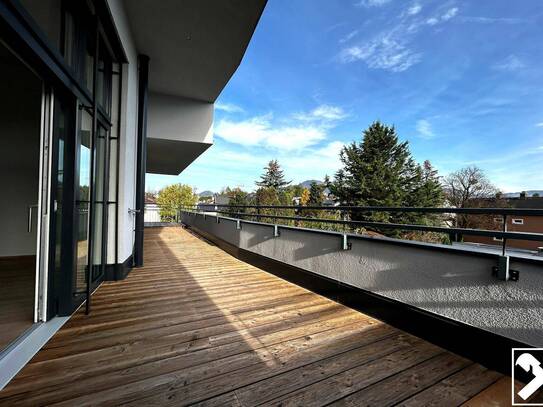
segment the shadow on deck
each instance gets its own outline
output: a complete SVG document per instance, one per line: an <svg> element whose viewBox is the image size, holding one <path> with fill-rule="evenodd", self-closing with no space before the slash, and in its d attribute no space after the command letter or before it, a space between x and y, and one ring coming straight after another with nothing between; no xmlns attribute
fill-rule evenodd
<svg viewBox="0 0 543 407"><path fill-rule="evenodd" d="M91 316L78 311L68 322L0 394L0 405L41 405L58 403L62 405L203 405L325 405L334 403L348 405L484 405L490 400L506 406L510 399L510 379L379 321L306 290L240 261L179 227L146 228L145 237L145 267L133 270L126 280L102 285L94 295Z"/></svg>

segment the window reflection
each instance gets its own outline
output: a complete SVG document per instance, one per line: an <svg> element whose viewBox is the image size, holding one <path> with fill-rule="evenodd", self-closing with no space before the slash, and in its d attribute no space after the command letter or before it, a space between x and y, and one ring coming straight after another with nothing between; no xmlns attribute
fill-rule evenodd
<svg viewBox="0 0 543 407"><path fill-rule="evenodd" d="M107 150L106 152L107 142L107 131L101 124L98 128L96 140L96 154L95 159L96 167L94 188L95 186L95 193L93 225L93 267L92 280L94 281L101 276L103 269L103 235L104 209L106 194L105 194Z"/></svg>
<svg viewBox="0 0 543 407"><path fill-rule="evenodd" d="M88 265L88 256L89 250L88 246L89 236L89 224L90 190L91 160L92 136L92 117L87 111L82 110L81 116L80 133L80 142L78 147L79 153L79 187L77 192L76 209L76 213L78 217L78 225L76 255L77 262L76 263L76 293L86 292L86 273Z"/></svg>

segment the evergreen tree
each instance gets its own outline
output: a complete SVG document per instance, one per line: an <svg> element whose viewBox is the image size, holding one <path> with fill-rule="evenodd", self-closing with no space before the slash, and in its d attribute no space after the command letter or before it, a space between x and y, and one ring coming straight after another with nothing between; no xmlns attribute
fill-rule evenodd
<svg viewBox="0 0 543 407"><path fill-rule="evenodd" d="M268 164L268 166L264 168L265 172L261 177L261 181L257 181L255 185L266 188L273 188L278 191L284 188L289 185L292 181L285 181L284 175L277 160L271 160Z"/></svg>
<svg viewBox="0 0 543 407"><path fill-rule="evenodd" d="M438 171L433 167L429 160L425 160L422 166L422 175L420 185L418 189L418 200L417 204L422 207L441 206L443 205L445 197L440 178L438 175Z"/></svg>
<svg viewBox="0 0 543 407"><path fill-rule="evenodd" d="M394 127L384 125L377 121L372 124L368 129L363 132L363 140L359 143L354 142L342 149L339 157L344 167L337 172L334 180L329 185L331 192L340 200L342 204L366 206L400 206L405 203L407 195L404 189L413 171L407 142L400 143Z"/></svg>
<svg viewBox="0 0 543 407"><path fill-rule="evenodd" d="M333 181L328 184L331 192L342 204L360 206L439 206L442 202L442 193L437 174L429 162L422 167L414 161L409 150L408 142L400 142L394 127L385 125L376 120L363 133L363 139L360 143L354 142L344 147L339 156L344 167L337 172ZM424 216L419 214L388 213L376 212L369 214L362 214L354 211L349 216L354 220L367 220L387 222L418 222L424 220Z"/></svg>
<svg viewBox="0 0 543 407"><path fill-rule="evenodd" d="M313 181L310 185L309 193L308 206L322 206L324 199L324 193L325 185L323 184L318 184L314 182Z"/></svg>

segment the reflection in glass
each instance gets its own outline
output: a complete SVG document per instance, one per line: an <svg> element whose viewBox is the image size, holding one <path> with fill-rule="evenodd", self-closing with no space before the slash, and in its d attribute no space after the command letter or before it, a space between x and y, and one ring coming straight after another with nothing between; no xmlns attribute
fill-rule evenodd
<svg viewBox="0 0 543 407"><path fill-rule="evenodd" d="M84 81L87 88L92 94L94 89L94 53L91 41L89 39L84 58L85 59L84 64Z"/></svg>
<svg viewBox="0 0 543 407"><path fill-rule="evenodd" d="M76 293L83 293L86 289L86 273L88 265L89 216L90 198L91 153L92 141L92 116L83 109L81 115L79 154L79 187L77 192L76 205L76 211L78 218L78 226L76 256L77 260L76 279Z"/></svg>
<svg viewBox="0 0 543 407"><path fill-rule="evenodd" d="M66 11L65 15L64 30L64 40L63 49L64 57L67 63L74 69L76 65L76 48L75 50L76 43L75 38L76 40L75 22L72 13Z"/></svg>
<svg viewBox="0 0 543 407"><path fill-rule="evenodd" d="M55 49L59 48L60 41L62 0L19 0L40 29L42 30L50 44Z"/></svg>
<svg viewBox="0 0 543 407"><path fill-rule="evenodd" d="M96 141L96 153L95 160L96 166L94 187L95 189L95 195L93 225L93 267L92 280L94 281L101 276L103 268L103 251L102 253L103 237L104 207L105 193L104 185L105 181L106 163L107 131L101 126L99 126Z"/></svg>
<svg viewBox="0 0 543 407"><path fill-rule="evenodd" d="M103 42L100 43L97 73L97 100L100 106L104 109L107 114L110 114L111 110L111 87L112 65L111 59Z"/></svg>
<svg viewBox="0 0 543 407"><path fill-rule="evenodd" d="M67 119L63 104L57 101L55 108L57 109L55 119L54 130L58 136L57 176L56 191L54 191L54 198L56 203L55 220L55 272L61 273L62 236L63 208L63 203L65 176L65 164L64 162L66 133L67 129Z"/></svg>

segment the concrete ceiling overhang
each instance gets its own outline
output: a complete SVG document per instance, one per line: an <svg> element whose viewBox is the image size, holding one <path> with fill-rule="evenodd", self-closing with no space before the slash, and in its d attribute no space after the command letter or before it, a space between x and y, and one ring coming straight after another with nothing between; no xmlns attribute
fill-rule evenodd
<svg viewBox="0 0 543 407"><path fill-rule="evenodd" d="M212 145L209 143L205 143L173 140L161 139L148 139L147 144L147 173L170 175L177 175L182 171L207 149ZM156 157L151 160L150 157Z"/></svg>
<svg viewBox="0 0 543 407"><path fill-rule="evenodd" d="M138 52L150 56L150 73L149 86L151 91L213 103L217 98L239 65L266 4L266 0L125 0L124 3Z"/></svg>

